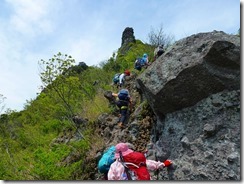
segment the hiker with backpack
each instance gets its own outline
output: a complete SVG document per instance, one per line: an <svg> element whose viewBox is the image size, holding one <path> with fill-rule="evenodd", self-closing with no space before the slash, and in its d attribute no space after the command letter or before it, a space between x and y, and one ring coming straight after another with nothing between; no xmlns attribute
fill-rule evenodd
<svg viewBox="0 0 244 184"><path fill-rule="evenodd" d="M125 70L124 73L116 73L113 78L113 81L114 85L117 85L117 88L122 87L124 84L125 78L126 76L130 76L130 71L129 70Z"/></svg>
<svg viewBox="0 0 244 184"><path fill-rule="evenodd" d="M155 60L164 53L164 45L162 44L163 45L159 45L156 49L155 47L154 54L154 60Z"/></svg>
<svg viewBox="0 0 244 184"><path fill-rule="evenodd" d="M132 108L132 100L129 94L129 91L126 89L122 89L118 92L120 93L112 93L112 96L116 97L116 104L119 109L119 113L120 111L118 126L122 128L123 128L125 123L128 111L128 107L130 111Z"/></svg>
<svg viewBox="0 0 244 184"><path fill-rule="evenodd" d="M144 66L146 69L149 64L149 62L148 55L145 53L144 53L142 58L138 57L140 58L137 58L134 64L134 68L140 71L141 71L141 70Z"/></svg>
<svg viewBox="0 0 244 184"><path fill-rule="evenodd" d="M144 154L140 152L134 151L128 147L129 146L125 143L120 143L115 146L115 154L114 156L115 160L110 166L110 168L107 176L108 180L150 180L150 175L149 170L152 171L159 170L169 166L172 164L172 160L167 160L163 162L151 160L147 160Z"/></svg>
<svg viewBox="0 0 244 184"><path fill-rule="evenodd" d="M108 179L107 175L110 168L110 166L115 160L115 154L116 148L113 144L112 146L108 147L103 153L101 158L100 159L98 163L98 168L99 172L103 174L104 176L104 180L108 180ZM134 146L133 145L129 143L125 143L129 148L134 149Z"/></svg>

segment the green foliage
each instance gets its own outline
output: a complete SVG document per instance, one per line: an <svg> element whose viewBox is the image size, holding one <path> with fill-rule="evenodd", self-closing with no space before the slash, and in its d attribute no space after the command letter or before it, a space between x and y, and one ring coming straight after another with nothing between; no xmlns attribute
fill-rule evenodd
<svg viewBox="0 0 244 184"><path fill-rule="evenodd" d="M69 145L64 144L54 145L52 146L51 150L48 151L42 148L38 148L34 153L34 156L35 164L33 168L33 172L34 174L39 177L35 179L42 180L70 180L71 177L72 179L72 173L79 168L81 162L79 158L78 161L70 162L67 158L69 157L70 153L77 155L77 157L84 157L89 147L86 141L82 140L82 141L73 142ZM66 166L69 165L69 167Z"/></svg>
<svg viewBox="0 0 244 184"><path fill-rule="evenodd" d="M152 61L150 58L153 58L153 49L155 49L151 46L143 43L139 40L136 40L136 43L131 43L129 44L129 48L125 55L123 52L123 46L118 52L117 59L116 61L121 64L122 71L126 69L128 69L132 70L134 67L134 63L137 57L142 57L144 53L147 53L149 57L149 61L151 60Z"/></svg>
<svg viewBox="0 0 244 184"><path fill-rule="evenodd" d="M135 43L130 43L119 49L117 55L114 54L108 61L102 63L100 67L89 67L83 63L79 63L79 65L74 65L74 59L70 56L59 53L47 61L42 60L38 63L42 70L40 76L43 84L41 93L34 99L27 101L23 111L17 112L9 110L0 116L0 177L4 180L69 180L86 178L86 172L94 170L94 165L83 167L87 162L87 158L95 162L95 156L87 154L93 146L102 144L100 137L95 133L96 121L99 115L107 112L111 112L108 101L103 95L104 91L114 89L111 85L113 75L118 72L122 72L126 69L133 70L136 57L142 56L145 52L149 54L149 59L153 57L153 47L143 43L137 39ZM88 125L79 130L71 120L73 115L78 115L84 118L88 118ZM75 135L80 139L65 139L63 144L55 142L56 139L64 139L64 137L71 137ZM71 162L66 162L70 157L76 159ZM79 133L82 135L80 138Z"/></svg>
<svg viewBox="0 0 244 184"><path fill-rule="evenodd" d="M39 65L41 69L40 77L43 83L44 87L47 87L48 85L52 85L53 82L59 77L63 79L65 76L65 75L69 74L68 69L74 65L75 61L76 60L72 59L72 56L68 56L67 54L64 55L60 52L52 58L47 61L44 61L42 58L41 61L40 60Z"/></svg>
<svg viewBox="0 0 244 184"><path fill-rule="evenodd" d="M69 173L70 173L69 169L71 169L69 167L65 167L60 165L59 162L61 159L68 155L70 151L68 147L64 145L60 145L57 149L50 151L49 152L41 148L37 149L34 153L34 157L35 161L33 172L38 178L35 179L42 180L60 180L61 177L63 179L61 180L66 180L70 177Z"/></svg>
<svg viewBox="0 0 244 184"><path fill-rule="evenodd" d="M53 91L52 96L53 97L58 101L60 100L61 105L67 110L67 116L69 117L73 115L74 115L74 111L72 101L71 102L72 97L78 95L73 92L77 92L77 88L79 88L79 83L76 82L80 79L70 76L73 70L70 70L70 69L75 61L72 57L67 55L68 54L63 55L59 52L56 56L55 54L54 57L48 61L40 60L39 65L42 70L40 73L40 77L42 81L43 85L42 88L44 89L48 89ZM53 93L56 93L56 96L53 96Z"/></svg>
<svg viewBox="0 0 244 184"><path fill-rule="evenodd" d="M108 63L102 63L101 65L104 70L110 74L110 82L115 73L120 73L124 72L124 70L128 69L132 71L133 69L134 71L134 63L137 57L142 57L144 53L147 53L149 57L149 61L153 61L153 55L154 47L148 44L145 44L139 40L135 40L137 41L134 43L127 43L129 44L123 46L118 50L117 57L112 57L106 62Z"/></svg>
<svg viewBox="0 0 244 184"><path fill-rule="evenodd" d="M80 74L87 69L88 69L88 67L84 62L80 62L78 65L72 66L69 68L70 73L73 74L71 73L76 74Z"/></svg>
<svg viewBox="0 0 244 184"><path fill-rule="evenodd" d="M45 134L47 134L53 132L58 132L56 131L60 132L62 130L62 126L60 126L61 124L59 120L55 119L51 120L50 120L43 123L40 127L41 131Z"/></svg>
<svg viewBox="0 0 244 184"><path fill-rule="evenodd" d="M120 62L119 64L114 57L112 57L107 61L109 62L105 62L100 64L105 71L110 72L112 71L117 72L121 70Z"/></svg>

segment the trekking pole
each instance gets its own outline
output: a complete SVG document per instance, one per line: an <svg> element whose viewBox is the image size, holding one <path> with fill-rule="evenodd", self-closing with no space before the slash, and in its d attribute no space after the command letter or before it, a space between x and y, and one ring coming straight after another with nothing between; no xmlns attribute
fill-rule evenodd
<svg viewBox="0 0 244 184"><path fill-rule="evenodd" d="M128 170L128 168L124 162L123 155L122 157L122 153L123 152L119 151L120 157L120 161L121 159L122 164L125 168L125 171L128 178L128 180L132 180L131 176Z"/></svg>

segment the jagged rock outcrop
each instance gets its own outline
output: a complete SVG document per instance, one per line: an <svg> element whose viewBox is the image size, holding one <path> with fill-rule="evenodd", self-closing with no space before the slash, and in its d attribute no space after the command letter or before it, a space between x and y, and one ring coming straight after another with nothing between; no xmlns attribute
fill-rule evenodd
<svg viewBox="0 0 244 184"><path fill-rule="evenodd" d="M122 39L121 48L124 44L125 45L131 42L135 42L135 39L134 32L133 28L127 27L126 27L122 34Z"/></svg>
<svg viewBox="0 0 244 184"><path fill-rule="evenodd" d="M129 51L132 45L131 44L131 43L135 43L136 41L134 34L134 32L133 28L128 27L126 28L125 29L122 34L122 39L121 46L118 51L119 54L124 55Z"/></svg>
<svg viewBox="0 0 244 184"><path fill-rule="evenodd" d="M137 86L146 98L157 117L157 121L154 122L151 139L154 145L159 145L160 150L156 150L156 154L150 154L151 158L167 156L174 161L175 167L168 179L175 180L240 180L240 76L240 37L233 35L229 35L222 32L214 31L209 33L200 33L183 39L177 42L160 57L143 73L137 79ZM159 178L163 179L165 175L161 175Z"/></svg>

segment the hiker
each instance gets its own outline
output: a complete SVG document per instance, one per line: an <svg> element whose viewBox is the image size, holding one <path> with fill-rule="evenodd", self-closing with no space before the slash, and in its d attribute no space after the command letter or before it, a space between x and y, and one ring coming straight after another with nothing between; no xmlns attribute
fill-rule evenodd
<svg viewBox="0 0 244 184"><path fill-rule="evenodd" d="M142 67L148 68L146 67L149 65L149 61L148 56L146 53L144 53L142 58L137 58L134 65L134 68L140 71L141 71Z"/></svg>
<svg viewBox="0 0 244 184"><path fill-rule="evenodd" d="M119 113L120 111L118 126L122 128L124 127L125 122L128 110L129 107L129 110L132 110L132 100L129 94L129 91L126 89L122 89L118 92L120 93L112 93L112 96L115 97L116 97L116 104L119 109Z"/></svg>
<svg viewBox="0 0 244 184"><path fill-rule="evenodd" d="M143 65L144 66L148 66L149 64L149 59L147 54L145 53L144 53L142 58L143 60L142 66Z"/></svg>
<svg viewBox="0 0 244 184"><path fill-rule="evenodd" d="M107 176L108 180L150 180L150 177L149 170L152 171L159 170L169 166L172 164L172 160L167 160L163 162L151 160L147 160L144 154L140 152L134 151L128 147L129 146L125 143L120 143L115 146L115 157L114 155L115 160L110 166L110 168Z"/></svg>
<svg viewBox="0 0 244 184"><path fill-rule="evenodd" d="M159 45L156 49L155 47L154 54L154 60L155 60L164 53L164 45L162 44L163 45Z"/></svg>
<svg viewBox="0 0 244 184"><path fill-rule="evenodd" d="M121 73L119 73L115 74L114 78L113 79L114 85L117 85L117 88L122 87L124 84L125 78L126 76L130 76L130 71L129 70L125 70L124 73L119 74Z"/></svg>

